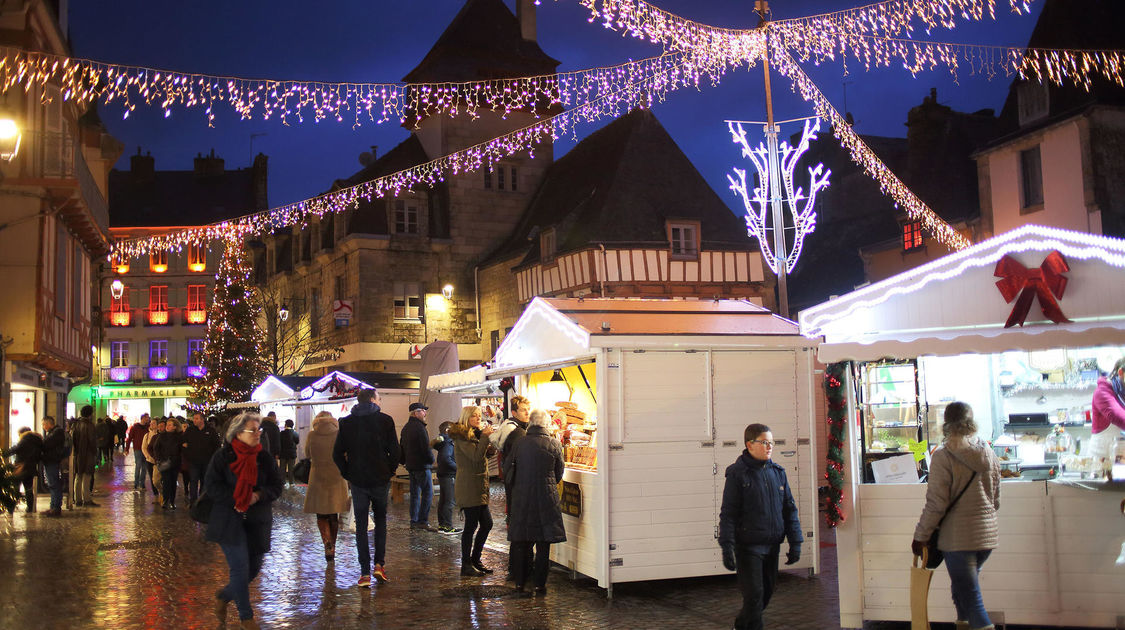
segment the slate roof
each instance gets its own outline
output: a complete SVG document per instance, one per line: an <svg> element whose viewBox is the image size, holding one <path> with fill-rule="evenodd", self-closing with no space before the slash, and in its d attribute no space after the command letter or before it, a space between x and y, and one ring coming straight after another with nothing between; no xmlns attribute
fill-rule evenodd
<svg viewBox="0 0 1125 630"><path fill-rule="evenodd" d="M651 111L638 108L590 135L549 167L540 186L512 235L486 262L496 261L526 249L525 265L539 259L539 232L553 226L556 230L557 251L561 253L599 244L622 246L668 246L665 219L699 220L701 227L701 248L707 250L757 250L757 244L747 236L744 220L736 216L719 198L676 144Z"/></svg>
<svg viewBox="0 0 1125 630"><path fill-rule="evenodd" d="M560 62L547 55L535 41L524 40L516 17L501 0L468 0L418 66L402 79L408 83L462 81L553 74Z"/></svg>
<svg viewBox="0 0 1125 630"><path fill-rule="evenodd" d="M108 210L111 227L159 227L210 224L267 208L264 191L259 199L255 189L255 167L204 175L191 171L158 170L145 177L131 170L112 169L109 174Z"/></svg>

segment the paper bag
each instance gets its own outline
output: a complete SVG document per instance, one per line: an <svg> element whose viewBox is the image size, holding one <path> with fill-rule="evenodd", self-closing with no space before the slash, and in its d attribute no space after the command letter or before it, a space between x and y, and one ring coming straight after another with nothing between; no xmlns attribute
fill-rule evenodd
<svg viewBox="0 0 1125 630"><path fill-rule="evenodd" d="M928 619L928 597L930 586L934 571L926 567L928 552L924 550L922 556L914 555L910 573L911 630L929 630L930 626Z"/></svg>

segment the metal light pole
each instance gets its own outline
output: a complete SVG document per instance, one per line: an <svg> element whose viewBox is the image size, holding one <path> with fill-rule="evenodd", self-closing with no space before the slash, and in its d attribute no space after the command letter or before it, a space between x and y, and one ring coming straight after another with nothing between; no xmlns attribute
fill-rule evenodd
<svg viewBox="0 0 1125 630"><path fill-rule="evenodd" d="M774 121L770 76L768 31L766 31L766 53L763 57L764 80L767 115L767 123L764 129L767 140L770 199L773 222L773 237L774 243L773 252L776 262L779 305L779 312L782 317L789 318L789 310L787 288L785 222L782 205L778 141L778 129ZM765 30L768 23L769 4L767 0L756 0L755 9L761 20L758 28Z"/></svg>

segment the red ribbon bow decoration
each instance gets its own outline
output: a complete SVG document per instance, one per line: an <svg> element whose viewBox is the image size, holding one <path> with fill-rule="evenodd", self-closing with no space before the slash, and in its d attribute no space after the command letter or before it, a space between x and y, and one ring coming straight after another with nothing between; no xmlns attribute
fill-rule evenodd
<svg viewBox="0 0 1125 630"><path fill-rule="evenodd" d="M995 267L994 276L1002 278L996 284L1006 302L1010 303L1019 296L1006 322L1005 329L1017 325L1023 326L1030 309L1033 300L1037 298L1044 315L1057 324L1071 322L1063 313L1057 300L1062 298L1068 281L1062 274L1069 271L1069 267L1063 256L1057 250L1050 252L1039 268L1028 269L1008 254L1000 259Z"/></svg>

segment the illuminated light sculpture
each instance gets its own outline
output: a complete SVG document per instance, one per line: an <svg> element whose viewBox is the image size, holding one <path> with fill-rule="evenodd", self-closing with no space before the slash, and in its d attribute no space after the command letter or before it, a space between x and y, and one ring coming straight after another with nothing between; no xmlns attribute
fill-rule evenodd
<svg viewBox="0 0 1125 630"><path fill-rule="evenodd" d="M751 160L757 170L759 185L750 193L745 170L733 168L737 177L727 174L731 189L741 197L747 214L746 221L748 234L758 240L764 258L775 275L783 267L785 275L791 273L802 251L805 237L814 231L816 226L815 202L818 193L829 185L830 172L821 164L809 168L810 184L807 196L800 187L793 189L794 171L799 160L807 150L810 142L816 139L820 126L818 117L814 122L806 119L801 139L796 147L784 141L779 145L777 158L772 158L766 145L762 143L751 149L741 122L731 121L727 124L733 140L742 147L742 156ZM772 225L766 225L773 201L785 202L793 228L777 225L778 216L774 216ZM778 229L791 230L795 233L790 251L774 251L774 242L785 245L785 241L772 240L767 233ZM784 190L776 190L772 182L779 181Z"/></svg>
<svg viewBox="0 0 1125 630"><path fill-rule="evenodd" d="M185 320L187 324L202 324L207 322L207 311L204 309L187 309L185 312Z"/></svg>
<svg viewBox="0 0 1125 630"><path fill-rule="evenodd" d="M171 366L150 366L147 370L149 380L164 381L169 379L171 375Z"/></svg>
<svg viewBox="0 0 1125 630"><path fill-rule="evenodd" d="M132 368L123 366L121 367L112 367L109 371L110 380L117 382L126 382L132 379Z"/></svg>
<svg viewBox="0 0 1125 630"><path fill-rule="evenodd" d="M146 309L147 319L149 325L158 326L168 325L170 322L170 312L166 309Z"/></svg>
<svg viewBox="0 0 1125 630"><path fill-rule="evenodd" d="M205 377L207 373L207 369L202 366L185 366L185 375L189 378L201 378Z"/></svg>
<svg viewBox="0 0 1125 630"><path fill-rule="evenodd" d="M123 310L121 311L114 311L110 313L110 325L118 327L127 327L131 325L131 310Z"/></svg>

